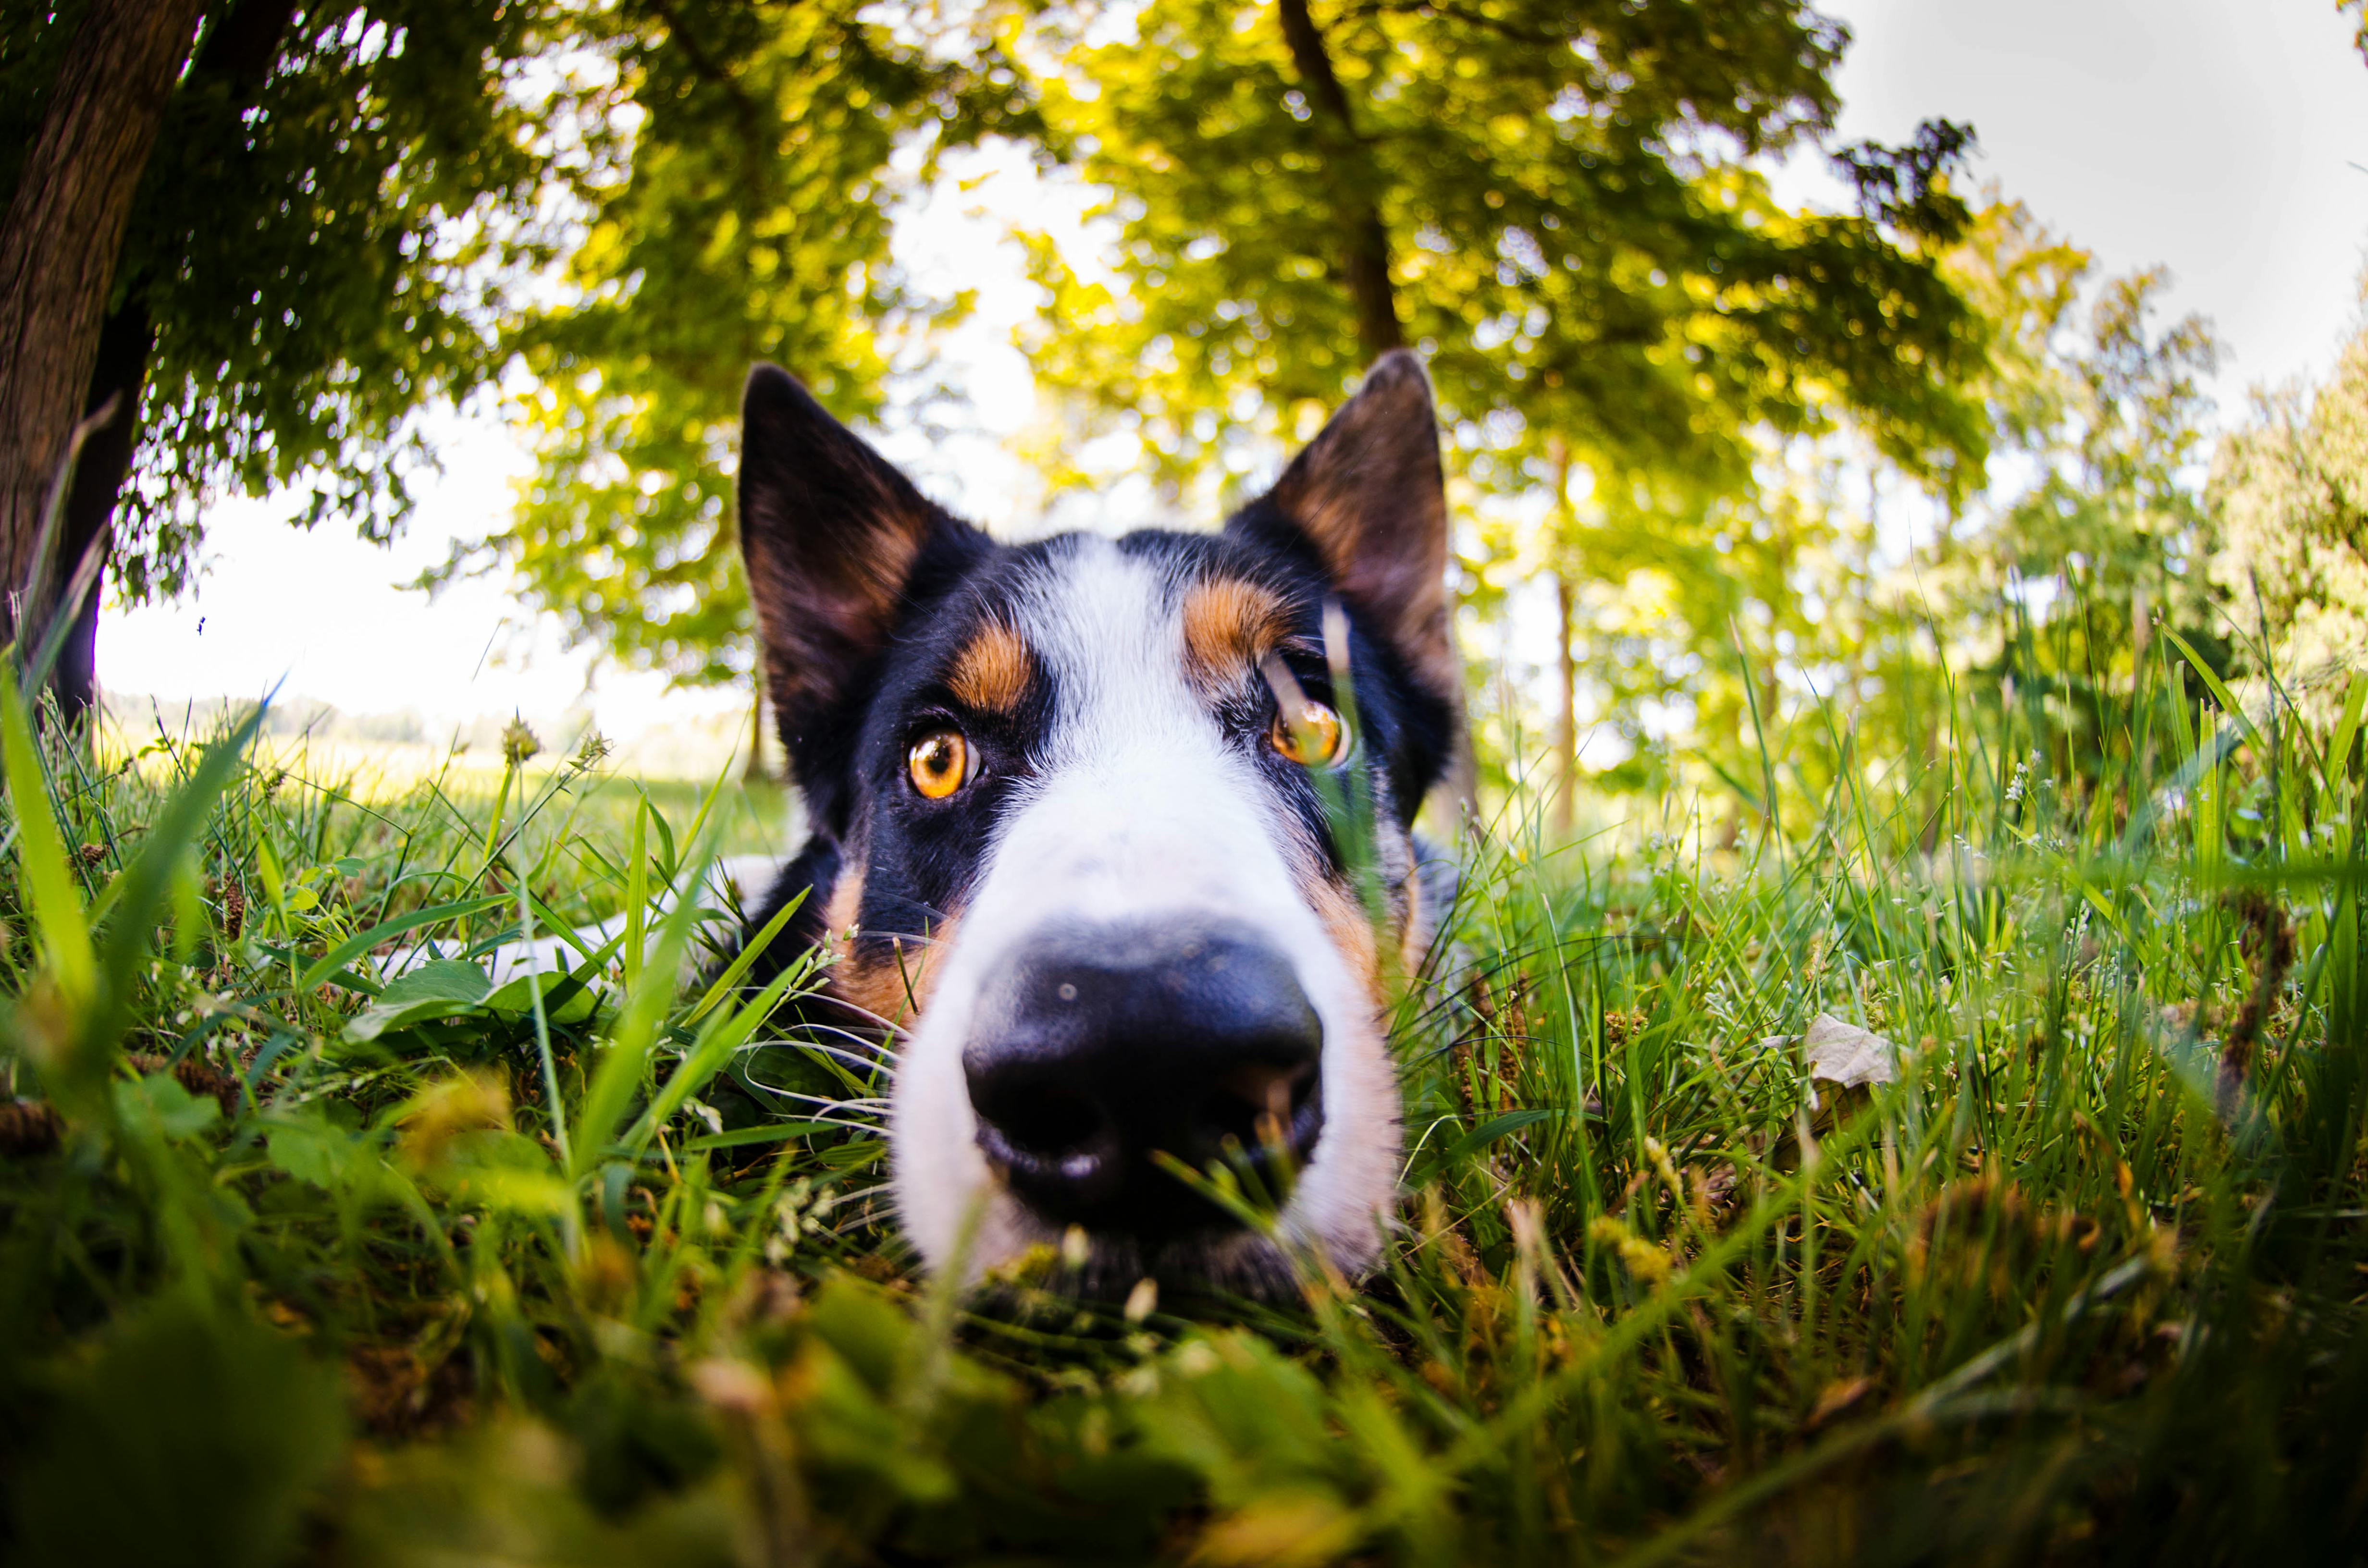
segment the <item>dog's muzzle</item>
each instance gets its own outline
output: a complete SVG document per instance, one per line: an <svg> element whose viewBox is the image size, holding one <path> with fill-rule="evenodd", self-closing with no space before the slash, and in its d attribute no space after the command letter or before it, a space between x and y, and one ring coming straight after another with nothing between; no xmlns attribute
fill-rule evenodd
<svg viewBox="0 0 2368 1568"><path fill-rule="evenodd" d="M1030 941L986 992L962 1062L982 1149L1014 1194L1047 1221L1157 1241L1235 1223L1225 1210L1153 1158L1162 1153L1195 1170L1231 1165L1248 1196L1280 1205L1292 1170L1307 1161L1322 1131L1321 1022L1287 958L1244 925L1212 923L1177 926L1064 926Z"/></svg>

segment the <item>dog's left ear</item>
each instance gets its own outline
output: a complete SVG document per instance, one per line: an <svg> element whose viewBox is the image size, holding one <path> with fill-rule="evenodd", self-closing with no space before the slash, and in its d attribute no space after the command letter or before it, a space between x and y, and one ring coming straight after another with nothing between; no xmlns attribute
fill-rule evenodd
<svg viewBox="0 0 2368 1568"><path fill-rule="evenodd" d="M1463 680L1452 642L1447 582L1448 530L1437 422L1429 384L1417 357L1396 349L1375 362L1360 389L1290 465L1268 495L1231 519L1229 530L1315 557L1344 599L1389 639L1415 676L1443 700L1460 705Z"/></svg>

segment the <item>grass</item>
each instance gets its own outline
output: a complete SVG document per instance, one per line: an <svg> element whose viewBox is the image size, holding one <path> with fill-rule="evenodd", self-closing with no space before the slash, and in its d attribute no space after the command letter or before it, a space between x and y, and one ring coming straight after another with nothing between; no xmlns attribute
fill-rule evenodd
<svg viewBox="0 0 2368 1568"><path fill-rule="evenodd" d="M727 947L728 915L660 897L722 848L757 846L775 805L735 790L646 792L585 757L461 793L430 780L394 799L249 761L241 734L93 764L7 720L6 1105L0 1121L0 1555L37 1562L1559 1563L2361 1561L2368 1523L2361 711L2368 683L2317 724L2275 702L2250 716L2160 646L2132 689L2085 707L2033 681L2007 707L1949 693L1912 756L1875 759L1827 712L1798 718L1832 766L1771 737L1755 769L1782 828L1748 818L1729 843L1679 812L1663 833L1551 843L1519 798L1471 859L1441 970L1398 1006L1410 1146L1398 1236L1374 1280L1311 1278L1292 1303L1067 1301L1026 1267L970 1300L918 1275L882 1208L882 1084L860 1054L765 1028L782 994L675 982L665 951ZM493 941L623 912L642 934L540 989L466 972ZM1800 1040L1821 1014L1894 1041L1892 1081L1850 1088L1815 1078ZM447 964L390 983L376 956L432 938Z"/></svg>

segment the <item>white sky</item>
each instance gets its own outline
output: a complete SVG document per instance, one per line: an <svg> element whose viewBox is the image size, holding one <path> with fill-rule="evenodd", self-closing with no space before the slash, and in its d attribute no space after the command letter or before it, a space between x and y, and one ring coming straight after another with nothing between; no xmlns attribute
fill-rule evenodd
<svg viewBox="0 0 2368 1568"><path fill-rule="evenodd" d="M2322 371L2354 312L2368 208L2368 73L2329 0L1829 0L1857 36L1842 74L1844 138L1905 139L1918 119L1940 114L1975 123L1983 147L1978 170L2116 272L2163 263L2176 275L2172 308L2211 316L2234 355L2221 383L2225 415L2240 413L2245 388ZM663 678L602 667L518 607L499 580L464 584L433 603L397 585L445 557L450 541L497 527L525 460L491 420L454 420L440 426L447 472L391 551L366 545L335 524L304 535L284 526L293 502L225 503L209 522L207 576L183 603L106 613L100 631L100 675L108 689L173 698L256 695L275 684L356 713L415 708L438 720L496 713L558 714L587 690L603 729L629 738L655 725L742 709L738 692L668 692ZM1017 161L969 192L942 192L899 244L924 284L981 289L982 313L941 360L940 373L973 395L977 430L951 443L888 442L939 498L992 525L1022 524L1030 504L1025 471L1000 445L1031 417L1025 366L1005 342L1010 323L1030 306L1014 250L995 245L996 210L1075 210L1074 193L1044 194Z"/></svg>

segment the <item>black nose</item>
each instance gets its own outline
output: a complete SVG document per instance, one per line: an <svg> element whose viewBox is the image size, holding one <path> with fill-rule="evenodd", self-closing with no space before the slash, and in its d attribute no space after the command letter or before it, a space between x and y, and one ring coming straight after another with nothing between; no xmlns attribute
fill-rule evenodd
<svg viewBox="0 0 2368 1568"><path fill-rule="evenodd" d="M1160 1152L1200 1170L1221 1159L1247 1165L1255 1183L1279 1202L1278 1148L1292 1165L1304 1162L1321 1131L1320 1022L1286 958L1243 926L1202 926L1176 928L1071 926L1036 943L986 995L963 1063L983 1149L1021 1199L1051 1221L1153 1237L1230 1223L1224 1210L1153 1161Z"/></svg>

